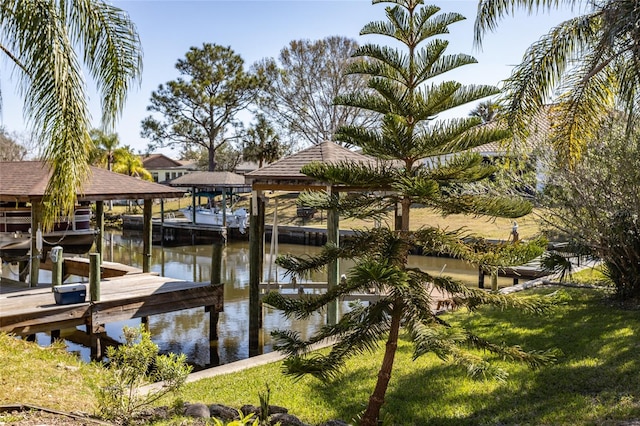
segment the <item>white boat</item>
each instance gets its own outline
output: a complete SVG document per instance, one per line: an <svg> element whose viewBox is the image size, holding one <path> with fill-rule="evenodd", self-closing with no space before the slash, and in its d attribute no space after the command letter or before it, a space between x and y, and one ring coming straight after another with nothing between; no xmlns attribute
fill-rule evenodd
<svg viewBox="0 0 640 426"><path fill-rule="evenodd" d="M224 215L222 210L214 208L196 207L195 212L195 223L200 224L216 226L223 226L225 225L224 221L226 220L226 226L230 228L238 228L241 233L245 233L248 222L248 212L243 207L234 211L227 209ZM191 207L178 210L191 222L194 222L193 208Z"/></svg>
<svg viewBox="0 0 640 426"><path fill-rule="evenodd" d="M42 244L41 257L45 257L51 247L58 246L63 247L63 253L80 254L87 253L94 243L96 232L90 225L91 217L91 208L82 206L75 209L75 214L69 217L63 216L57 220L52 230L48 232L35 232L38 237L37 245ZM12 206L0 205L0 257L3 261L8 262L27 260L31 247L31 208L23 205Z"/></svg>

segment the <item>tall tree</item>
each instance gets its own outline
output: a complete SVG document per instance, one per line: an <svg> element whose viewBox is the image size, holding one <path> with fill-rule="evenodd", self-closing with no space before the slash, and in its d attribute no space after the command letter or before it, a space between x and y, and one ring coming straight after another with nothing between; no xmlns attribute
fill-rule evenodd
<svg viewBox="0 0 640 426"><path fill-rule="evenodd" d="M429 197L428 205L447 213L476 212L484 210L496 212L495 197L478 198L458 197L455 191L441 191L441 187L451 187L452 182L473 181L482 179L493 173L493 168L483 165L478 155L460 156L445 169L437 167L437 162L424 163L423 158L437 157L462 151L510 136L507 132L497 127L482 126L480 117L468 117L446 120L435 119L442 113L451 109L499 93L497 87L482 85L465 85L451 80L437 81L443 74L460 67L476 63L476 59L466 54L445 54L449 42L435 37L449 33L449 26L466 18L456 13L437 14L440 10L437 6L417 7L424 2L413 0L398 0L395 7L387 9L388 22L373 22L364 27L360 34L385 36L397 40L404 47L396 49L372 44L363 45L353 56L363 59L350 65L348 73L369 76L369 92L359 92L337 97L336 103L377 113L382 117L377 127L371 129L358 126L342 126L337 135L338 139L362 148L363 152L384 160L395 160L404 167L391 170L387 182L398 189L398 201L401 206L401 220L397 227L403 230L409 230L410 208L415 199Z"/></svg>
<svg viewBox="0 0 640 426"><path fill-rule="evenodd" d="M335 133L338 128L345 125L371 123L371 114L351 107L335 105L332 100L340 94L363 90L366 86L366 78L362 76L345 74L345 70L352 61L351 57L358 47L357 41L341 36L332 36L319 40L294 40L281 50L278 60L270 59L264 61L257 67L268 74L270 83L263 97L262 110L273 122L282 123L284 133L290 140L313 144L335 140Z"/></svg>
<svg viewBox="0 0 640 426"><path fill-rule="evenodd" d="M279 136L263 114L258 114L256 123L250 126L243 138L243 145L242 156L245 161L254 161L258 163L258 167L261 168L264 162L270 163L277 160L287 153L288 147L280 141Z"/></svg>
<svg viewBox="0 0 640 426"><path fill-rule="evenodd" d="M27 149L18 142L16 137L8 132L3 126L0 126L0 161L21 161L26 157L27 153Z"/></svg>
<svg viewBox="0 0 640 426"><path fill-rule="evenodd" d="M208 171L214 171L216 163L215 156L218 149L230 140L238 138L237 134L240 124L235 115L246 109L256 100L259 90L267 83L261 72L254 73L244 71L244 60L230 48L214 44L205 43L201 48L191 47L183 59L178 60L176 66L182 77L159 86L152 94L148 110L160 114L160 118L149 116L143 120L141 135L151 140L151 147L173 147L178 146L190 148L196 146L204 148L208 154Z"/></svg>
<svg viewBox="0 0 640 426"><path fill-rule="evenodd" d="M14 72L18 79L18 87L25 101L24 113L35 139L42 148L43 158L52 164L53 174L46 188L45 227L52 225L55 217L60 214L73 214L77 192L81 190L88 173L88 159L92 144L89 136L90 120L83 74L84 68L94 80L101 98L103 126L112 127L121 111L131 84L139 78L142 65L142 51L136 28L125 12L102 0L8 0L0 2L0 50L15 65Z"/></svg>
<svg viewBox="0 0 640 426"><path fill-rule="evenodd" d="M561 6L578 7L585 13L560 23L528 48L523 57L522 63L515 67L510 77L505 83L505 113L511 126L518 136L517 140L525 140L533 121L548 103L557 103L553 139L562 160L575 161L579 156L586 142L592 139L612 108L621 108L629 114L629 126L633 125L640 85L640 32L637 25L640 20L640 9L636 0L605 0L601 1L571 0L544 1L530 0L480 0L475 25L475 40L480 45L485 32L496 30L499 20L521 8L530 13L536 13L542 10L550 11Z"/></svg>
<svg viewBox="0 0 640 426"><path fill-rule="evenodd" d="M401 328L405 328L414 344L416 357L431 352L466 368L471 374L505 376L485 359L467 351L468 346L494 352L507 359L523 361L534 367L550 360L550 354L530 354L517 347L507 347L490 343L464 329L454 326L435 314L434 295L440 295L456 306L466 306L472 310L482 303L534 311L542 308L538 301L511 298L474 289L447 277L437 277L408 266L408 253L418 246L427 252L457 256L492 269L509 264L521 264L540 254L544 250L542 241L492 246L481 239L472 239L469 245L463 235L434 228L425 228L411 232L404 208L415 202L438 209L444 213L459 212L514 217L530 212L530 205L520 200L463 190L459 183L474 182L490 175L494 168L483 165L479 156L462 156L424 164L418 160L428 156L440 156L503 137L505 132L480 126L480 119L474 116L426 126L439 112L497 93L495 88L483 86L466 86L450 81L425 85L426 81L456 67L475 62L467 55L443 55L448 43L437 38L463 17L455 13L440 14L437 6L422 6L422 0L396 0L386 9L387 21L368 23L360 33L387 35L404 45L399 49L367 44L355 53L369 59L350 66L349 72L370 75L368 91L338 98L338 102L377 112L381 117L378 128L372 130L354 126L341 129L338 135L382 160L396 160L379 165L357 164L310 164L301 171L318 181L361 188L368 191L343 197L333 193L303 193L300 198L303 204L326 209L333 209L348 217L381 218L398 199L403 202L403 225L364 231L338 244L327 244L319 256L298 258L289 256L279 258L277 262L295 276L301 276L342 259L354 260L355 265L340 284L321 295L294 300L275 292L270 293L263 301L282 310L289 317L304 318L349 293L377 293L380 299L370 304L353 306L335 325L327 325L307 340L288 330L274 332L278 349L288 354L285 364L288 373L297 376L309 373L324 380L335 375L347 358L369 352L382 341L386 341L377 381L361 420L360 425L377 425L391 375ZM328 338L337 340L328 354L309 354L309 346Z"/></svg>
<svg viewBox="0 0 640 426"><path fill-rule="evenodd" d="M95 147L93 156L95 157L92 163L96 164L105 165L107 169L111 171L114 160L114 152L120 143L120 141L117 133L112 133L108 134L99 129L91 129L90 135Z"/></svg>

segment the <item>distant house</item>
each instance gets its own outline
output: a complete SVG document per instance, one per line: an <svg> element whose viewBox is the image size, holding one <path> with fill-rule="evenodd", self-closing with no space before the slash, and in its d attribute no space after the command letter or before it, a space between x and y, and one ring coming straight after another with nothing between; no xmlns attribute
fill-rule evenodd
<svg viewBox="0 0 640 426"><path fill-rule="evenodd" d="M234 171L235 173L240 175L244 175L259 168L257 162L252 162L244 161L239 163L236 167ZM265 166L267 165L269 164L265 164Z"/></svg>
<svg viewBox="0 0 640 426"><path fill-rule="evenodd" d="M194 162L190 161L175 160L168 157L163 154L147 154L147 155L140 156L144 166L152 175L154 181L160 183L165 183L179 177L197 170L197 166Z"/></svg>

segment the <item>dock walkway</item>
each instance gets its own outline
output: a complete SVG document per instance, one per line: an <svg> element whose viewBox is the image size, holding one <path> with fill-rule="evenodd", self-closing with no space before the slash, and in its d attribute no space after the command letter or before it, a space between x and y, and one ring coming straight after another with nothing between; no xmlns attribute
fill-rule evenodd
<svg viewBox="0 0 640 426"><path fill-rule="evenodd" d="M0 331L25 335L86 325L89 333L99 333L101 325L107 323L151 316L157 314L199 307L203 307L213 313L217 313L223 311L223 286L181 281L146 273L140 273L102 280L100 286L100 300L66 305L56 305L51 287L15 289L0 294Z"/></svg>

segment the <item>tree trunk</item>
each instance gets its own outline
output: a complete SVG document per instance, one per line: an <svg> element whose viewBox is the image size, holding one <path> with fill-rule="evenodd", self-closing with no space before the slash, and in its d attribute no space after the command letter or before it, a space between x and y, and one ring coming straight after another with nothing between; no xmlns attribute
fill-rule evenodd
<svg viewBox="0 0 640 426"><path fill-rule="evenodd" d="M401 230L404 231L408 231L409 229L409 222L410 214L409 214L411 203L411 199L405 196L402 200L401 204L402 208L402 226Z"/></svg>
<svg viewBox="0 0 640 426"><path fill-rule="evenodd" d="M215 161L215 150L211 147L209 147L208 152L208 171L214 171L215 169L216 162Z"/></svg>
<svg viewBox="0 0 640 426"><path fill-rule="evenodd" d="M388 339L386 343L386 348L382 364L378 374L378 379L374 391L369 400L369 403L360 423L361 426L377 426L380 412L391 376L398 340L402 311L401 302L397 301L394 305Z"/></svg>

